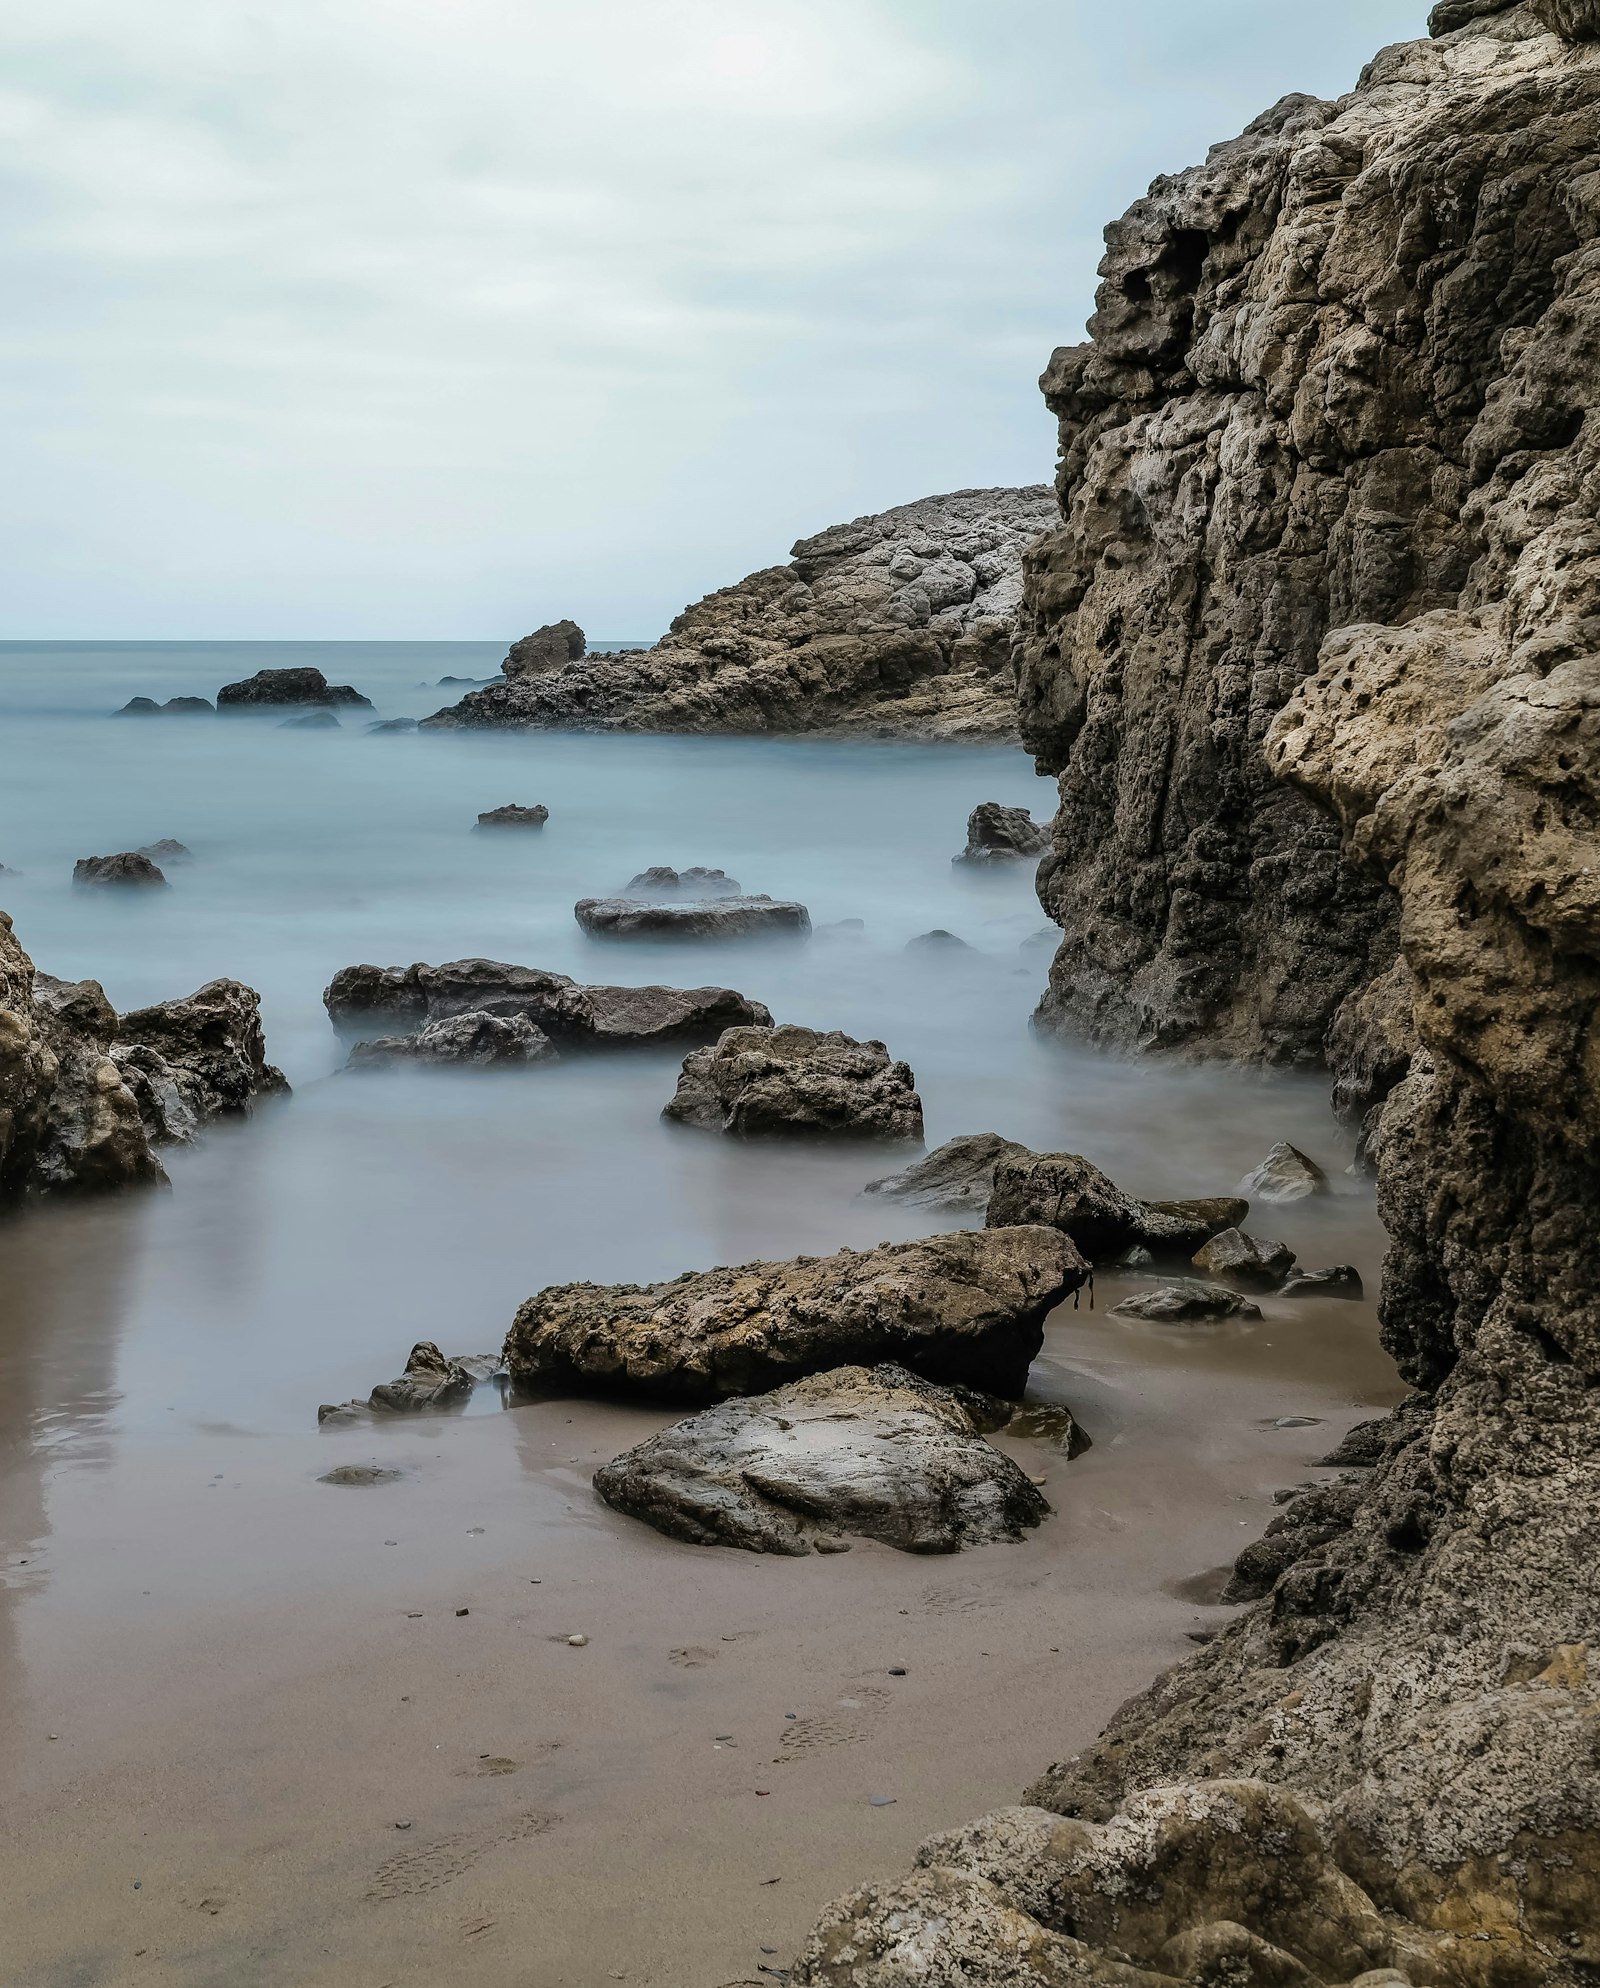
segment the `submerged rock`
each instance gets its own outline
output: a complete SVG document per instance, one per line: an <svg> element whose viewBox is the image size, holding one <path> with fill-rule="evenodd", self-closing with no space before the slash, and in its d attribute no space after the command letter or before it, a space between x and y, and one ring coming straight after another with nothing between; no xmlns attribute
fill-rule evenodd
<svg viewBox="0 0 1600 1988"><path fill-rule="evenodd" d="M795 544L793 564L766 568L686 609L655 648L616 655L585 654L554 639L562 623L513 648L502 667L504 679L425 721L429 727L500 726L671 732L791 733L831 729L879 736L1010 738L1016 727L1010 648L1024 547L1058 521L1046 486L1018 490L963 491L864 517Z"/></svg>
<svg viewBox="0 0 1600 1988"><path fill-rule="evenodd" d="M740 884L723 870L694 866L680 872L667 866L652 866L632 878L619 895L628 898L654 895L682 900L700 898L744 895Z"/></svg>
<svg viewBox="0 0 1600 1988"><path fill-rule="evenodd" d="M366 728L369 734L403 733L416 731L418 727L418 720L407 717L398 717L371 723Z"/></svg>
<svg viewBox="0 0 1600 1988"><path fill-rule="evenodd" d="M217 694L217 707L279 706L352 706L371 709L371 701L349 686L329 685L322 671L313 667L293 667L278 669L264 669L247 678L222 687Z"/></svg>
<svg viewBox="0 0 1600 1988"><path fill-rule="evenodd" d="M990 1225L1043 1222L1064 1230L1092 1263L1109 1264L1133 1247L1148 1249L1156 1259L1186 1258L1211 1237L1243 1220L1249 1203L1229 1196L1183 1201L1145 1202L1127 1194L1080 1154L1035 1154L1024 1149L997 1160L987 1218Z"/></svg>
<svg viewBox="0 0 1600 1988"><path fill-rule="evenodd" d="M824 1033L792 1024L773 1028L731 1028L713 1046L692 1052L685 1060L675 1096L664 1109L663 1117L741 1138L785 1137L920 1141L923 1133L922 1106L909 1065L892 1059L881 1041L860 1042L838 1031Z"/></svg>
<svg viewBox="0 0 1600 1988"><path fill-rule="evenodd" d="M993 1188L995 1168L1002 1158L1027 1155L1030 1149L992 1133L958 1136L901 1172L869 1182L862 1192L951 1213L970 1213L980 1218L985 1215Z"/></svg>
<svg viewBox="0 0 1600 1988"><path fill-rule="evenodd" d="M949 1553L969 1545L1019 1540L1048 1514L1047 1501L1015 1463L984 1440L961 1394L931 1383L897 1365L843 1367L703 1410L626 1452L595 1474L594 1485L605 1502L671 1536L694 1543L796 1556L852 1533L912 1553Z"/></svg>
<svg viewBox="0 0 1600 1988"><path fill-rule="evenodd" d="M144 846L132 853L143 856L159 866L163 863L181 863L192 860L192 851L178 840L168 837Z"/></svg>
<svg viewBox="0 0 1600 1988"><path fill-rule="evenodd" d="M155 715L214 715L214 707L208 699L194 696L176 696L162 703L144 696L135 696L116 715L150 716Z"/></svg>
<svg viewBox="0 0 1600 1988"><path fill-rule="evenodd" d="M1235 1317L1260 1318L1260 1307L1227 1285L1193 1279L1182 1279L1131 1295L1110 1308L1112 1315L1134 1317L1153 1322L1170 1323L1210 1322Z"/></svg>
<svg viewBox="0 0 1600 1988"><path fill-rule="evenodd" d="M499 1369L496 1362L486 1356L466 1361L447 1358L434 1342L418 1342L412 1349L402 1374L392 1381L375 1386L366 1401L353 1400L339 1404L322 1404L318 1410L318 1426L343 1426L363 1422L375 1416L406 1414L460 1407L477 1383Z"/></svg>
<svg viewBox="0 0 1600 1988"><path fill-rule="evenodd" d="M758 894L684 903L652 902L627 898L582 899L573 907L576 920L591 937L611 939L728 939L755 936L806 936L812 927L806 906Z"/></svg>
<svg viewBox="0 0 1600 1988"><path fill-rule="evenodd" d="M499 1016L477 1011L426 1023L416 1034L389 1036L360 1042L353 1047L348 1062L351 1069L407 1062L460 1066L523 1065L555 1059L556 1050L546 1035L522 1015Z"/></svg>
<svg viewBox="0 0 1600 1988"><path fill-rule="evenodd" d="M1049 830L1034 822L1026 809L988 801L975 808L968 821L966 848L952 861L958 865L982 867L1038 858L1049 847Z"/></svg>
<svg viewBox="0 0 1600 1988"><path fill-rule="evenodd" d="M1315 1270L1296 1269L1281 1286L1280 1295L1284 1297L1320 1297L1361 1301L1365 1295L1363 1279L1354 1265L1341 1264Z"/></svg>
<svg viewBox="0 0 1600 1988"><path fill-rule="evenodd" d="M1088 1273L1069 1240L1052 1229L1017 1228L957 1233L824 1258L806 1257L691 1273L654 1286L575 1284L548 1287L522 1305L505 1342L504 1358L514 1383L533 1390L572 1388L689 1402L709 1402L767 1390L803 1375L841 1366L898 1363L935 1382L1018 1399L1042 1341L1044 1318Z"/></svg>
<svg viewBox="0 0 1600 1988"><path fill-rule="evenodd" d="M1278 1290L1294 1270L1296 1254L1281 1242L1256 1238L1232 1226L1210 1239L1192 1258L1193 1265L1211 1279L1219 1280L1243 1290L1263 1292Z"/></svg>
<svg viewBox="0 0 1600 1988"><path fill-rule="evenodd" d="M125 851L118 854L80 859L74 864L73 881L75 885L91 887L166 887L167 880L159 867L148 855L135 851Z"/></svg>
<svg viewBox="0 0 1600 1988"><path fill-rule="evenodd" d="M318 730L342 729L340 721L332 710L318 710L285 720L280 724L279 729L295 729Z"/></svg>
<svg viewBox="0 0 1600 1988"><path fill-rule="evenodd" d="M1293 1145L1280 1141L1272 1147L1265 1158L1240 1184L1240 1194L1273 1204L1288 1204L1330 1191L1327 1176L1317 1164Z"/></svg>
<svg viewBox="0 0 1600 1988"><path fill-rule="evenodd" d="M477 815L476 827L480 830L510 828L542 828L549 819L549 809L540 803L529 806L508 804Z"/></svg>
<svg viewBox="0 0 1600 1988"><path fill-rule="evenodd" d="M581 986L565 974L471 958L435 966L418 963L406 968L351 967L340 970L324 993L324 1004L336 1026L355 1029L374 1021L404 1028L463 1014L521 1015L562 1047L620 1048L714 1041L730 1027L772 1025L766 1006L728 988Z"/></svg>
<svg viewBox="0 0 1600 1988"><path fill-rule="evenodd" d="M969 953L974 950L968 942L944 928L936 928L909 939L904 950L908 952L947 955Z"/></svg>

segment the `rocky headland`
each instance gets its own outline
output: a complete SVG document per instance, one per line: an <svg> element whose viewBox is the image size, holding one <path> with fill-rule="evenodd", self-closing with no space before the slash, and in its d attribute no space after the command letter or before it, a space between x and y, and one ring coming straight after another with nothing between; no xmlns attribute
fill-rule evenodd
<svg viewBox="0 0 1600 1988"><path fill-rule="evenodd" d="M1341 102L1288 98L1193 170L1159 182L1111 232L1090 344L1055 354L1043 384L1062 425L1061 526L1029 556L1020 697L1025 740L1061 781L1061 807L1040 890L1064 932L1045 1016L1104 1042L1334 1066L1340 1110L1361 1132L1390 1240L1380 1311L1384 1338L1416 1396L1333 1460L1360 1467L1343 1485L1304 1493L1243 1560L1230 1598L1264 1597L1197 1656L1128 1702L1092 1749L1046 1770L1019 1805L927 1842L908 1878L870 1886L828 1910L791 1977L813 1988L1159 1982L1580 1988L1600 1974L1600 1289L1591 1229L1600 1194L1600 427L1600 6L1593 0L1445 0L1428 39L1383 51ZM1026 1161L999 1159L990 1219L1039 1219Z"/></svg>
<svg viewBox="0 0 1600 1988"><path fill-rule="evenodd" d="M502 666L503 678L423 722L429 728L488 726L697 733L851 732L883 737L1007 739L1016 733L1015 683L1011 652L1025 547L1059 521L1051 491L1044 485L1020 489L970 490L925 499L832 528L795 544L790 563L765 568L685 609L659 644L647 651L588 655L582 631L570 622L553 624L514 645Z"/></svg>

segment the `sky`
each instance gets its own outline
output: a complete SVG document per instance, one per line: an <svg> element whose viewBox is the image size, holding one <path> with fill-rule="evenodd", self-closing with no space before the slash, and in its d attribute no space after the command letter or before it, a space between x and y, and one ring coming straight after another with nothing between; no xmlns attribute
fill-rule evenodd
<svg viewBox="0 0 1600 1988"><path fill-rule="evenodd" d="M1338 96L1381 45L1423 34L1428 0L1202 0L483 0L6 0L0 16L0 638L507 639L568 613L598 638L653 637L687 601L787 556L792 541L842 519L948 489L1049 480L1056 439L1035 382L1053 346L1082 337L1104 228L1160 172L1184 167L1290 89Z"/></svg>

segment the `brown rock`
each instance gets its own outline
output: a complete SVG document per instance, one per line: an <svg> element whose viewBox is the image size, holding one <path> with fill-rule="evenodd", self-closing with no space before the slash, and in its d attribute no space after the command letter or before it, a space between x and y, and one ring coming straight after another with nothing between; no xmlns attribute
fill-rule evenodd
<svg viewBox="0 0 1600 1988"><path fill-rule="evenodd" d="M922 1108L910 1067L892 1059L881 1041L859 1042L847 1035L788 1025L775 1028L730 1028L714 1046L694 1051L685 1059L676 1094L662 1112L668 1119L741 1138L786 1137L920 1142L923 1132Z"/></svg>
<svg viewBox="0 0 1600 1988"><path fill-rule="evenodd" d="M1248 1204L1227 1197L1191 1202L1150 1203L1128 1195L1082 1156L1073 1154L1038 1154L1025 1151L997 1160L987 1219L994 1226L1043 1222L1067 1232L1088 1259L1097 1264L1112 1262L1132 1247L1148 1249L1154 1257L1186 1258L1212 1235L1240 1220Z"/></svg>

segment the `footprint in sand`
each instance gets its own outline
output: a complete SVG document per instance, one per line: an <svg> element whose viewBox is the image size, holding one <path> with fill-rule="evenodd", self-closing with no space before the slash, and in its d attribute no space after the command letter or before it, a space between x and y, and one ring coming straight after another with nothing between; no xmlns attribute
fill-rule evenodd
<svg viewBox="0 0 1600 1988"><path fill-rule="evenodd" d="M715 1660L717 1653L710 1649L698 1646L687 1646L669 1651L669 1660L676 1665L686 1668L700 1667Z"/></svg>
<svg viewBox="0 0 1600 1988"><path fill-rule="evenodd" d="M921 1597L921 1611L933 1615L958 1614L990 1609L996 1606L998 1598L993 1591L974 1584L952 1583L928 1589Z"/></svg>
<svg viewBox="0 0 1600 1988"><path fill-rule="evenodd" d="M832 1708L819 1714L801 1717L787 1725L780 1741L781 1752L774 1759L774 1764L784 1764L815 1750L864 1742L870 1735L873 1723L893 1695L884 1687L857 1686L840 1698Z"/></svg>
<svg viewBox="0 0 1600 1988"><path fill-rule="evenodd" d="M438 1838L431 1845L400 1853L384 1861L377 1869L364 1895L368 1901L384 1901L427 1894L453 1882L490 1851L546 1832L558 1818L548 1813L527 1812L493 1829L457 1833Z"/></svg>

